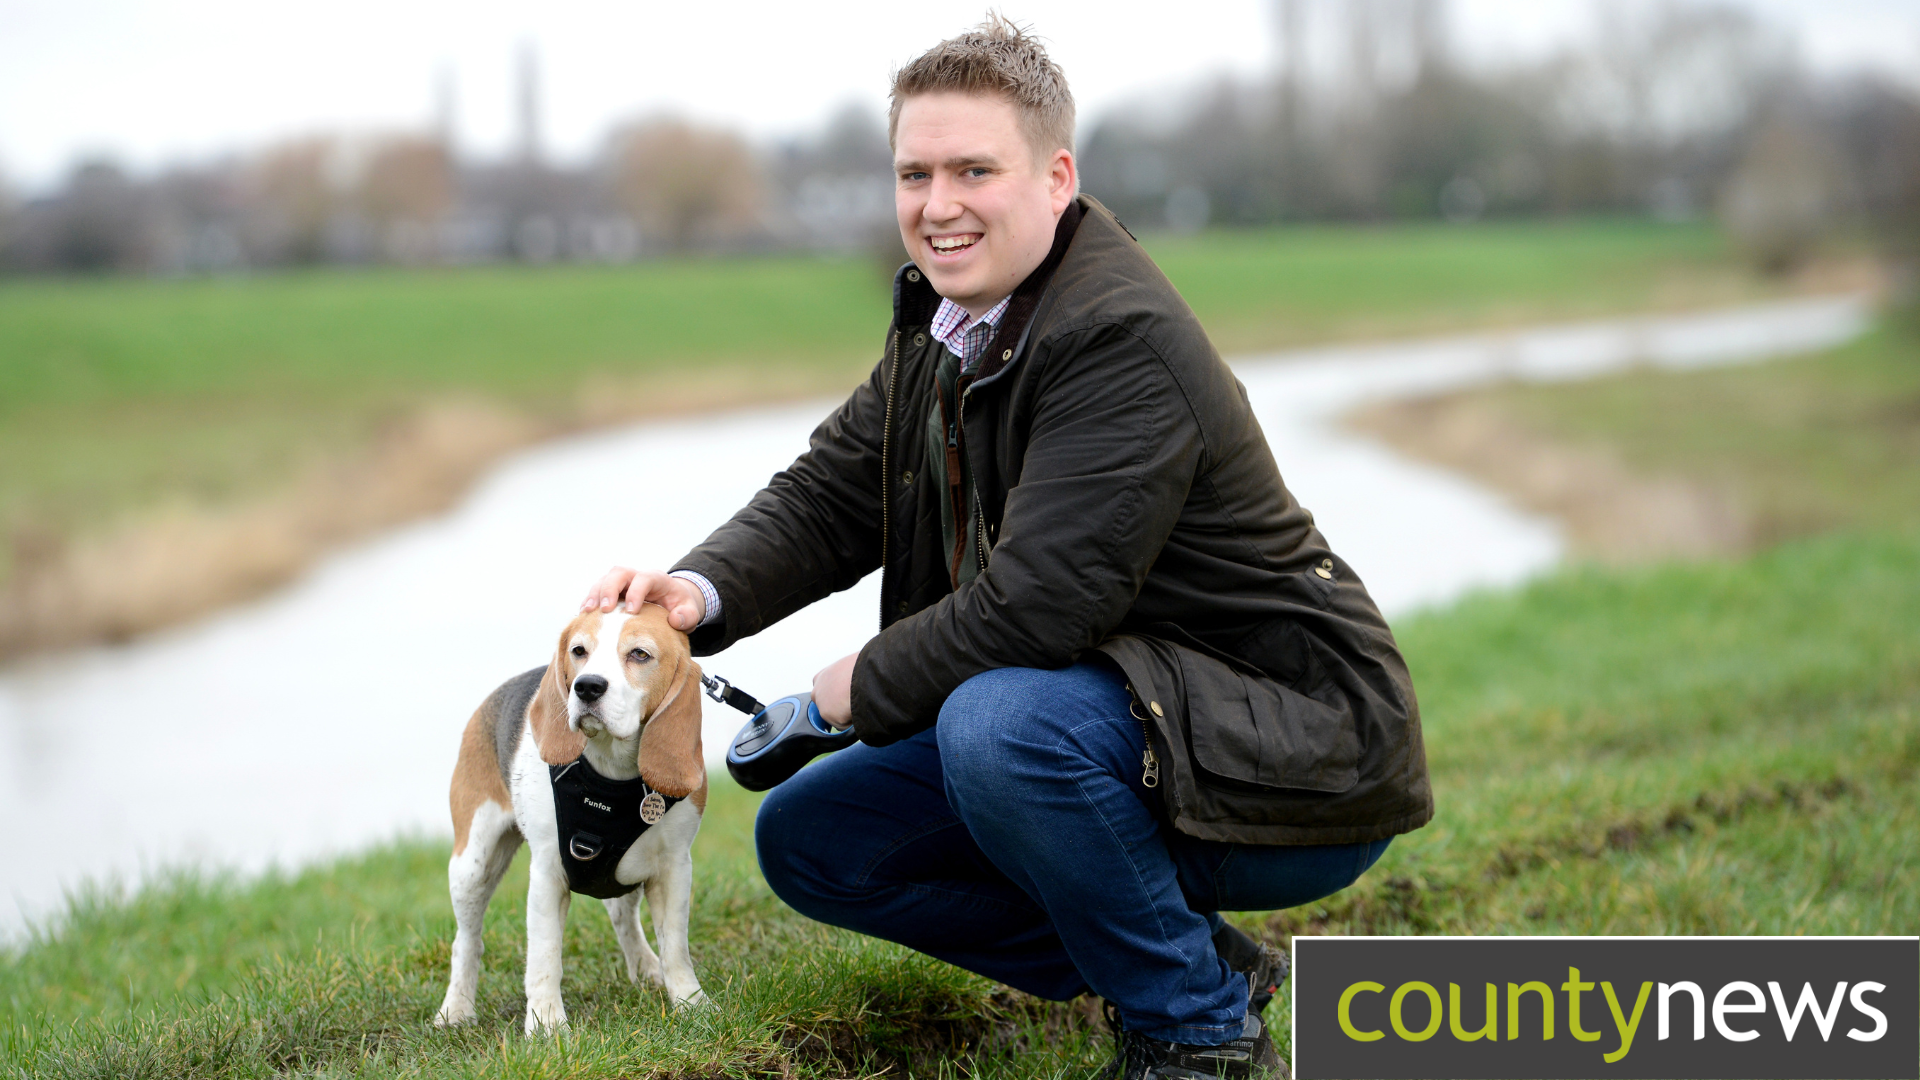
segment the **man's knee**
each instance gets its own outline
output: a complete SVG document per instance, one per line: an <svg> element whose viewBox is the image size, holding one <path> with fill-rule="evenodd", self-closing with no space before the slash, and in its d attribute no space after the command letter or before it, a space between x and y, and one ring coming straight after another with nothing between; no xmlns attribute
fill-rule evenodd
<svg viewBox="0 0 1920 1080"><path fill-rule="evenodd" d="M1045 736L1047 686L1059 673L1033 668L1005 668L986 671L965 681L949 695L938 716L937 733L942 770L948 791L968 790L991 778L1005 778L1014 771L1011 757L1030 758L1054 741Z"/></svg>
<svg viewBox="0 0 1920 1080"><path fill-rule="evenodd" d="M970 678L952 692L942 706L937 720L937 734L943 771L950 771L956 762L965 767L980 752L989 751L1000 742L999 733L1003 727L1018 723L1017 716L1027 713L1033 676L1046 673L1024 668L1004 668L986 671Z"/></svg>
<svg viewBox="0 0 1920 1080"><path fill-rule="evenodd" d="M1070 737L1075 728L1125 708L1124 681L1102 667L1078 665L1065 669L1005 668L986 671L969 679L949 695L939 714L937 733L943 774L949 795L973 793L1011 797L1022 778L1049 775L1061 763L1081 752Z"/></svg>

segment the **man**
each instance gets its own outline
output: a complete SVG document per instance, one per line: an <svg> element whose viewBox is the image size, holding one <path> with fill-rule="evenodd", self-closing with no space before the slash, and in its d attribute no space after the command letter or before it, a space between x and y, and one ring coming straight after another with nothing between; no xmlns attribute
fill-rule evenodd
<svg viewBox="0 0 1920 1080"><path fill-rule="evenodd" d="M1077 190L1072 100L1063 75L1033 38L996 17L924 54L895 75L890 121L902 238L913 261L899 272L885 354L869 379L812 436L810 448L669 574L614 568L594 586L582 607L661 602L704 656L882 568L881 633L815 678L815 699L828 722L856 729L862 743L803 771L767 796L755 827L762 868L776 893L807 916L898 942L1048 999L1099 993L1118 1022L1116 1076L1285 1075L1259 1015L1285 964L1219 918L1219 911L1294 907L1343 889L1374 863L1392 837L1432 817L1416 701L1391 635L1362 586L1287 492L1242 391L1175 290L1114 216Z"/></svg>

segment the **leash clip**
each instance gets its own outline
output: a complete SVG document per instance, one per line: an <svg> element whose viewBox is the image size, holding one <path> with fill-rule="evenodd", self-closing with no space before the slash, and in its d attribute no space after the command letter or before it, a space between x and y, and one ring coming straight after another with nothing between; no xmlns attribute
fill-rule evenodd
<svg viewBox="0 0 1920 1080"><path fill-rule="evenodd" d="M738 710L751 716L761 711L763 707L755 698L734 686L723 677L706 675L703 671L700 677L705 691L713 700Z"/></svg>

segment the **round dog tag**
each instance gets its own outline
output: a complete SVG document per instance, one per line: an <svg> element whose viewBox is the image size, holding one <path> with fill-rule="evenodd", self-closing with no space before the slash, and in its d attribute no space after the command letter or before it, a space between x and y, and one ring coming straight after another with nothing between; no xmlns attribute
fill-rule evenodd
<svg viewBox="0 0 1920 1080"><path fill-rule="evenodd" d="M644 797L639 808L639 816L644 823L650 826L658 822L666 814L667 806L665 798L659 792L651 792Z"/></svg>

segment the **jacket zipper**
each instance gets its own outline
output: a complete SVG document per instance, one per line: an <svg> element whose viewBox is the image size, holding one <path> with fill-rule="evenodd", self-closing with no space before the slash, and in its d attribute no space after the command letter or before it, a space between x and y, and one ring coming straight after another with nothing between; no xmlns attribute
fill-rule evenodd
<svg viewBox="0 0 1920 1080"><path fill-rule="evenodd" d="M1138 694L1129 682L1126 687L1130 697L1129 710L1141 723L1145 747L1142 759L1143 772L1142 781L1144 787L1151 788L1157 787L1159 782L1159 764L1152 748L1152 736L1147 718L1138 707Z"/></svg>
<svg viewBox="0 0 1920 1080"><path fill-rule="evenodd" d="M958 529L964 528L965 496L961 490L960 477L962 473L959 420L958 414L949 420L947 414L947 406L944 396L938 403L943 419L946 423L946 473L948 482L947 505L955 523L956 545L951 557L949 569L951 587L958 589L961 563L964 553L964 544L958 541ZM956 400L955 409L960 407Z"/></svg>
<svg viewBox="0 0 1920 1080"><path fill-rule="evenodd" d="M883 430L882 453L882 559L883 581L890 558L890 529L891 477L890 452L895 393L900 363L900 331L896 325L890 345L891 358ZM884 597L879 617L879 629L884 630L887 625L887 612Z"/></svg>
<svg viewBox="0 0 1920 1080"><path fill-rule="evenodd" d="M987 568L988 555L987 542L987 536L984 520L984 505L979 495L976 482L974 489L975 512L977 532L976 550L977 558L977 570L984 573Z"/></svg>
<svg viewBox="0 0 1920 1080"><path fill-rule="evenodd" d="M984 572L987 568L988 545L984 517L984 504L978 492L977 477L973 477L971 485L976 523L976 572ZM960 440L964 444L964 428L965 402L969 400L974 383L970 381L964 390L956 394L956 408L957 414L955 424Z"/></svg>

